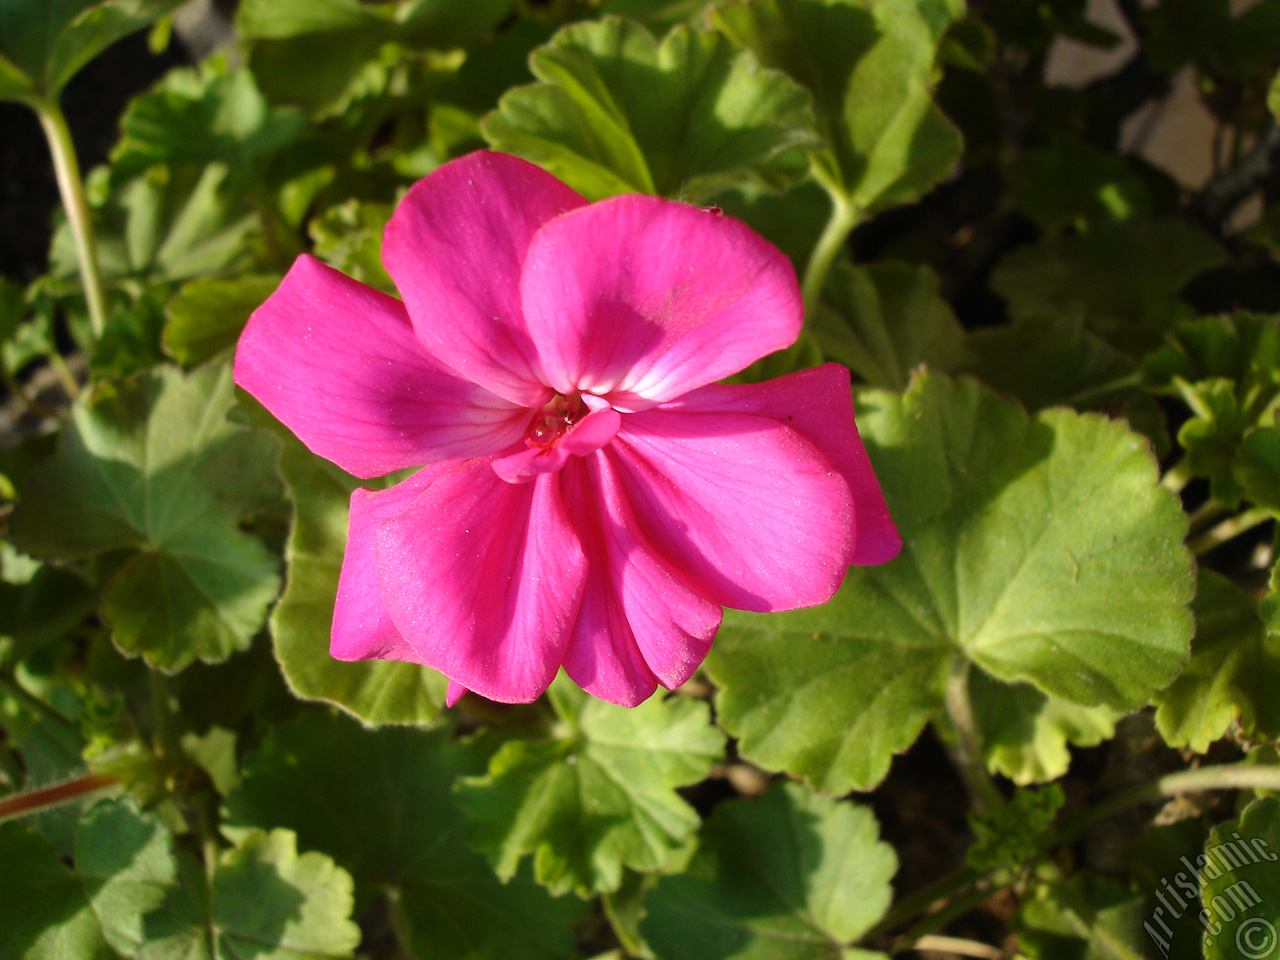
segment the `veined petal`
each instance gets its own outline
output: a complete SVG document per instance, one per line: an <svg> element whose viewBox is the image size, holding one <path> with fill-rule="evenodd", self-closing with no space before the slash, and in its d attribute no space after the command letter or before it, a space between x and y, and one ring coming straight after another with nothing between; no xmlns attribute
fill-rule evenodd
<svg viewBox="0 0 1280 960"><path fill-rule="evenodd" d="M581 600L585 563L582 547L565 514L556 475L545 475L525 484L508 484L497 477L487 460L471 460L441 474L406 511L380 524L377 535L377 569L384 602L395 626L423 662L484 697L501 702L529 702L537 698L553 678L562 661Z"/></svg>
<svg viewBox="0 0 1280 960"><path fill-rule="evenodd" d="M422 662L393 624L383 602L378 578L375 548L377 529L383 522L405 511L439 475L456 466L452 462L426 467L394 486L377 491L358 488L352 494L346 547L337 590L331 636L330 654L340 660L383 659Z"/></svg>
<svg viewBox="0 0 1280 960"><path fill-rule="evenodd" d="M653 409L628 415L612 444L600 453L615 464L617 478L649 543L679 570L699 593L722 605L762 612L816 605L828 601L845 577L854 545L854 509L849 484L802 434L769 418L733 413L706 413Z"/></svg>
<svg viewBox="0 0 1280 960"><path fill-rule="evenodd" d="M653 197L629 195L608 199L553 219L533 237L524 266L521 289L525 320L538 348L545 380L561 394L582 390L602 395L621 410L640 410L735 373L764 355L792 344L802 325L802 302L790 260L740 222L693 207Z"/></svg>
<svg viewBox="0 0 1280 960"><path fill-rule="evenodd" d="M829 363L813 369L801 371L758 384L716 384L693 391L663 407L672 411L741 413L769 417L799 432L842 474L850 486L854 500L856 524L856 542L851 562L856 565L873 565L890 561L899 553L902 543L854 420L849 370L838 364Z"/></svg>
<svg viewBox="0 0 1280 960"><path fill-rule="evenodd" d="M453 376L425 351L414 336L403 303L347 277L307 255L301 255L268 301L253 313L239 341L234 364L235 379L314 451L358 477L376 477L407 467L489 454L505 448L524 434L531 413L466 380Z"/></svg>
<svg viewBox="0 0 1280 960"><path fill-rule="evenodd" d="M479 151L445 164L409 190L387 225L382 257L403 298L420 342L455 372L503 397L527 407L541 406L552 395L537 377L537 356L522 318L519 290L521 270L530 240L536 230L551 219L586 202L581 196L536 166L506 154Z"/></svg>
<svg viewBox="0 0 1280 960"><path fill-rule="evenodd" d="M569 464L561 474L565 501L589 560L583 600L564 664L568 676L590 694L623 706L634 706L649 697L659 684L672 690L690 678L705 657L722 617L721 608L696 591L679 571L652 548L642 533L607 457L595 455Z"/></svg>

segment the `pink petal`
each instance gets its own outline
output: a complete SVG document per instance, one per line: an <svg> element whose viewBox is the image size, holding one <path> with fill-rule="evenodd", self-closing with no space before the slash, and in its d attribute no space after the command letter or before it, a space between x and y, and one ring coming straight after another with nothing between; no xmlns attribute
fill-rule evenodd
<svg viewBox="0 0 1280 960"><path fill-rule="evenodd" d="M672 690L690 678L704 659L721 620L721 608L697 592L680 573L648 544L614 474L614 468L605 456L594 456L570 464L561 474L566 505L588 556L588 573L582 603L564 664L568 676L590 694L623 706L635 706L653 693L659 683Z"/></svg>
<svg viewBox="0 0 1280 960"><path fill-rule="evenodd" d="M606 407L592 412L577 423L554 445L548 448L527 448L492 461L494 471L504 480L511 483L526 482L541 474L560 470L571 455L581 457L593 452L611 440L619 428L621 417L614 409Z"/></svg>
<svg viewBox="0 0 1280 960"><path fill-rule="evenodd" d="M525 319L536 343L547 382L563 395L581 389L605 396L621 410L641 409L733 374L759 358L794 342L802 323L802 300L789 259L743 224L687 205L647 196L628 195L609 199L561 216L544 226L531 242L520 287Z"/></svg>
<svg viewBox="0 0 1280 960"><path fill-rule="evenodd" d="M299 257L276 291L251 317L240 339L235 358L235 380L287 426L313 451L361 478L381 476L398 469L439 461L489 454L505 448L521 437L529 421L529 412L445 371L417 342L402 304L305 255Z"/></svg>
<svg viewBox="0 0 1280 960"><path fill-rule="evenodd" d="M816 605L828 601L845 577L854 545L853 499L847 482L802 434L769 418L734 413L682 412L658 408L628 415L612 444L602 452L617 468L617 478L648 541L704 595L718 604L756 611L773 611Z"/></svg>
<svg viewBox="0 0 1280 960"><path fill-rule="evenodd" d="M382 523L377 532L377 568L383 598L392 621L423 662L484 697L501 702L529 702L537 698L554 677L564 655L580 603L585 572L583 549L565 514L556 475L544 475L527 484L507 484L497 477L487 460L471 460L441 474L405 512Z"/></svg>
<svg viewBox="0 0 1280 960"><path fill-rule="evenodd" d="M512 156L480 150L446 164L415 185L402 200L386 228L382 258L404 299L418 338L430 352L462 376L522 406L539 406L551 396L536 376L536 353L522 318L519 291L521 270L530 240L537 229L557 215L586 203L583 198L542 169Z"/></svg>
<svg viewBox="0 0 1280 960"><path fill-rule="evenodd" d="M734 412L769 417L801 433L844 477L853 492L856 521L856 543L851 563L859 566L885 563L897 556L902 544L855 423L849 371L839 364L830 363L758 384L708 386L681 397L663 409L697 412Z"/></svg>
<svg viewBox="0 0 1280 960"><path fill-rule="evenodd" d="M466 687L451 679L448 684L445 701L445 706L450 708L454 706L469 692Z"/></svg>
<svg viewBox="0 0 1280 960"><path fill-rule="evenodd" d="M415 652L404 640L386 612L378 580L375 549L377 529L383 522L405 512L436 478L455 465L448 463L429 466L398 484L380 491L357 489L352 493L347 544L339 579L332 626L330 652L338 660L384 659L421 662Z"/></svg>

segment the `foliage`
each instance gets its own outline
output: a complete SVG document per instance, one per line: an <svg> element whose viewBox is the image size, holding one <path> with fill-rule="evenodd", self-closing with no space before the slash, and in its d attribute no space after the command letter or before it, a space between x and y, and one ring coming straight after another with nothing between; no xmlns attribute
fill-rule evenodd
<svg viewBox="0 0 1280 960"><path fill-rule="evenodd" d="M0 5L0 97L40 116L65 204L49 247L0 292L0 960L316 960L861 958L929 948L1037 957L1257 957L1278 923L1280 582L1275 519L1280 516L1280 0L1119 2L1133 49L1072 0L239 0L231 45L135 91L106 164L80 172L60 102L73 77L118 39L147 28L154 49L170 42L176 0L8 0ZM749 383L832 360L852 370L860 432L905 546L893 562L853 569L829 604L779 613L728 611L702 674L629 710L589 698L562 677L538 703L498 706L471 694L447 710L448 680L429 668L396 660L338 661L327 654L354 490L384 488L407 474L359 481L308 450L232 382L231 358L244 325L302 252L392 296L381 235L404 192L439 165L485 145L539 164L591 200L632 192L656 194L742 220L789 256L804 291L806 324L797 342L740 374ZM1184 75L1216 128L1208 183L1187 186L1131 145L1134 117L1159 115L1169 85ZM1128 59L1075 89L1048 83L1065 41Z"/></svg>

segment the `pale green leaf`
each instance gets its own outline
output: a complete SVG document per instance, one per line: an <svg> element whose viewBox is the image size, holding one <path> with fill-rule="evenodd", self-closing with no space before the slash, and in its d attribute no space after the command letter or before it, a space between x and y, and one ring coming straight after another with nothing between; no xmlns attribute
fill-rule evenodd
<svg viewBox="0 0 1280 960"><path fill-rule="evenodd" d="M720 191L741 185L780 190L803 176L807 165L794 149L816 143L808 94L779 71L762 69L749 51L736 50L723 35L677 26L659 43L643 25L617 18L568 26L531 55L531 69L541 83L509 90L481 126L492 146L536 162L591 199L629 192L647 193L700 203Z"/></svg>
<svg viewBox="0 0 1280 960"><path fill-rule="evenodd" d="M697 814L674 790L704 779L724 752L724 736L713 726L706 704L682 698L652 698L634 709L621 708L578 692L560 692L561 697L573 697L576 710L560 736L541 741L511 740L491 759L487 775L462 781L457 799L469 823L468 840L488 856L501 879L513 877L523 855L533 854L536 879L557 895L573 889L581 896L618 889L624 866L639 871L655 871L686 846L699 821Z"/></svg>
<svg viewBox="0 0 1280 960"><path fill-rule="evenodd" d="M233 278L200 278L187 282L168 303L166 309L168 320L161 335L164 349L185 367L193 367L223 355L235 345L250 314L261 305L279 284L279 276L245 276Z"/></svg>
<svg viewBox="0 0 1280 960"><path fill-rule="evenodd" d="M721 690L717 703L720 720L739 739L742 754L769 769L783 769L833 793L872 786L884 775L892 752L906 747L941 706L943 683L952 657L964 657L1003 683L1031 682L1044 694L1081 706L1131 710L1172 680L1188 654L1193 566L1182 542L1187 523L1176 498L1157 484L1157 467L1144 439L1117 423L1056 408L1029 418L1017 407L971 382L921 374L903 396L871 390L858 397L859 425L905 546L900 557L886 565L853 570L833 602L818 609L781 614L729 616L706 666Z"/></svg>

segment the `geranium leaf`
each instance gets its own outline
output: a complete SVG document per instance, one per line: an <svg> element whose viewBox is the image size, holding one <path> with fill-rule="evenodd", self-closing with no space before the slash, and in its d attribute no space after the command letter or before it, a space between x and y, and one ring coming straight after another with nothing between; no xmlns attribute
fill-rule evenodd
<svg viewBox="0 0 1280 960"><path fill-rule="evenodd" d="M357 481L338 468L303 449L296 441L287 443L280 464L294 503L294 522L285 554L290 570L289 583L270 621L277 659L292 691L302 698L330 701L370 724L393 723L428 724L438 716L444 701L448 680L430 668L409 663L381 660L346 662L329 657L329 643L337 584L346 543L350 493L358 486L377 486L366 481Z"/></svg>
<svg viewBox="0 0 1280 960"><path fill-rule="evenodd" d="M698 960L709 956L763 960L843 960L874 955L849 948L883 913L891 900L890 880L898 865L892 848L878 840L878 826L869 809L812 794L798 784L777 784L759 798L736 800L720 804L699 834L699 850L684 873L661 878L645 899L646 916L639 929L656 954L664 960Z"/></svg>
<svg viewBox="0 0 1280 960"><path fill-rule="evenodd" d="M1005 298L1014 320L1082 315L1087 326L1123 351L1137 357L1158 344L1167 330L1190 313L1190 307L1176 299L1180 290L1197 275L1226 261L1226 251L1205 233L1183 221L1132 219L1114 223L1100 223L1085 233L1045 239L1011 253L996 268L990 285Z"/></svg>
<svg viewBox="0 0 1280 960"><path fill-rule="evenodd" d="M1277 926L1280 922L1280 873L1273 864L1280 857L1280 802L1272 797L1261 797L1246 806L1238 820L1222 823L1211 832L1205 844L1205 852L1196 860L1200 871L1200 895L1206 911L1201 914L1204 957L1208 960L1252 960L1273 950L1277 942Z"/></svg>
<svg viewBox="0 0 1280 960"><path fill-rule="evenodd" d="M33 94L50 99L56 97L66 83L90 60L116 41L147 26L179 5L181 0L7 0L0 9L0 98L23 99Z"/></svg>
<svg viewBox="0 0 1280 960"><path fill-rule="evenodd" d="M628 20L611 18L567 27L531 55L531 69L541 83L509 90L481 126L493 147L527 157L592 199L639 191L698 203L727 188L747 185L779 190L802 177L807 168L802 155L791 149L816 143L809 95L782 73L761 68L749 51L736 50L724 35L677 26L659 43L644 26Z"/></svg>
<svg viewBox="0 0 1280 960"><path fill-rule="evenodd" d="M52 960L72 956L86 960L133 954L143 941L143 915L162 902L175 874L168 829L153 815L140 813L134 801L124 798L101 801L83 813L76 831L73 865L69 867L34 829L17 821L0 826L0 928L6 932L0 950L3 960Z"/></svg>
<svg viewBox="0 0 1280 960"><path fill-rule="evenodd" d="M166 309L168 320L161 335L164 349L183 366L189 368L219 357L234 346L249 316L279 286L279 276L245 276L232 279L200 278L187 282L168 303Z"/></svg>
<svg viewBox="0 0 1280 960"><path fill-rule="evenodd" d="M420 960L442 960L470 956L534 960L564 956L569 952L572 927L584 909L574 897L555 900L523 876L502 885L482 858L465 846L462 820L449 789L457 776L484 771L487 750L452 738L448 730L427 732L400 727L370 731L341 716L313 715L276 728L245 764L242 785L227 800L226 822L233 826L277 824L296 830L301 845L326 851L353 873L362 902L383 887L395 890L407 945Z"/></svg>
<svg viewBox="0 0 1280 960"><path fill-rule="evenodd" d="M1170 746L1188 746L1197 753L1206 753L1209 744L1226 734L1231 724L1238 720L1246 733L1268 739L1280 734L1280 711L1272 691L1280 680L1280 636L1268 633L1259 619L1256 604L1247 592L1212 571L1202 571L1193 610L1198 621L1190 660L1173 684L1155 696L1157 727Z"/></svg>
<svg viewBox="0 0 1280 960"><path fill-rule="evenodd" d="M963 13L963 6L953 0L879 0L873 3L838 0L748 0L721 5L712 14L712 23L739 43L754 50L766 65L783 69L813 93L819 128L827 147L814 156L820 178L855 207L866 212L915 199L942 179L961 155L960 134L931 101L931 91L937 76L935 61L939 43L948 26Z"/></svg>
<svg viewBox="0 0 1280 960"><path fill-rule="evenodd" d="M236 401L228 367L207 368L185 378L171 367L101 390L95 398L75 408L55 454L29 476L12 519L13 536L33 555L50 558L91 558L109 551L126 550L132 554L104 586L104 611L121 649L168 671L178 670L197 658L214 662L248 646L279 587L275 561L258 540L238 528L237 519L267 502L274 487L274 441L267 435L230 424L226 418Z"/></svg>
<svg viewBox="0 0 1280 960"><path fill-rule="evenodd" d="M362 934L350 917L353 909L352 877L321 852L298 853L295 835L289 830L248 830L235 847L222 853L209 881L198 861L186 854L178 856L179 882L161 907L146 918L146 942L136 954L137 960L237 960L243 956L269 960L340 960L351 956Z"/></svg>
<svg viewBox="0 0 1280 960"><path fill-rule="evenodd" d="M826 286L824 308L815 319L815 336L828 357L850 367L867 385L895 390L905 389L912 371L921 364L943 372L952 371L962 358L965 333L938 289L938 277L929 267L885 260L866 265L838 264Z"/></svg>
<svg viewBox="0 0 1280 960"><path fill-rule="evenodd" d="M724 736L713 726L706 704L682 698L652 698L634 709L621 708L574 691L561 691L560 696L575 699L575 716L565 718L564 735L541 741L510 740L491 759L487 775L465 779L458 788L458 802L469 822L468 840L487 855L502 879L513 877L523 855L533 854L536 879L557 895L573 889L582 895L618 889L624 867L654 872L685 846L699 823L697 814L674 790L705 778L715 762L723 758Z"/></svg>
<svg viewBox="0 0 1280 960"><path fill-rule="evenodd" d="M989 769L1002 774L1020 785L1052 781L1066 773L1071 759L1068 746L1094 746L1111 737L1121 712L1105 706L1083 706L1046 694L1030 683L1003 684L982 671L971 671L969 676L972 710Z"/></svg>
<svg viewBox="0 0 1280 960"><path fill-rule="evenodd" d="M880 567L854 568L836 598L824 608L781 614L729 616L706 666L722 689L717 704L721 721L739 740L742 754L769 769L785 769L832 793L873 786L884 775L892 752L908 745L928 718L939 711L949 661L962 656L1003 683L1031 682L1043 693L1078 705L1130 710L1172 679L1186 657L1191 625L1192 563L1182 543L1187 524L1176 498L1157 484L1156 465L1143 438L1114 422L1057 408L1029 418L1015 405L968 381L921 374L903 396L874 391L859 395L859 424L905 545L901 557Z"/></svg>

